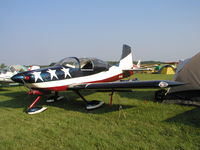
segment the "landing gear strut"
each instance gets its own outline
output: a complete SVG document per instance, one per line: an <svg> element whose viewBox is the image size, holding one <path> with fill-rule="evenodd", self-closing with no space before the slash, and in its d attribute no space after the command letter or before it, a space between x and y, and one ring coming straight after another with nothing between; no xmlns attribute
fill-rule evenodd
<svg viewBox="0 0 200 150"><path fill-rule="evenodd" d="M41 96L38 96L32 104L28 107L27 112L29 114L36 114L44 111L48 108L46 107L34 107L37 102L41 99Z"/></svg>
<svg viewBox="0 0 200 150"><path fill-rule="evenodd" d="M86 103L86 109L89 110L96 109L100 107L104 104L104 103L105 102L96 100L90 101L90 102L85 99L78 90L74 90L77 95Z"/></svg>
<svg viewBox="0 0 200 150"><path fill-rule="evenodd" d="M57 91L56 93L55 91L55 95L53 96L47 97L49 98L45 101L49 103L50 103L61 100L62 99L64 99L64 96L59 96Z"/></svg>
<svg viewBox="0 0 200 150"><path fill-rule="evenodd" d="M45 94L49 94L51 93L47 92L44 93L40 91L36 90L31 90L27 93L30 95L39 95L28 108L27 111L28 114L36 114L44 111L48 108L46 107L35 107L36 103L43 97L41 96Z"/></svg>

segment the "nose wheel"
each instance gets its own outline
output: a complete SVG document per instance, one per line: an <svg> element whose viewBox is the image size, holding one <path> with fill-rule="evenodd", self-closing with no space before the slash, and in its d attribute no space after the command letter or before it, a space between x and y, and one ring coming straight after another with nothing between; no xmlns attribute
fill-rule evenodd
<svg viewBox="0 0 200 150"><path fill-rule="evenodd" d="M27 113L30 114L36 114L44 111L47 110L47 107L34 107L27 109Z"/></svg>

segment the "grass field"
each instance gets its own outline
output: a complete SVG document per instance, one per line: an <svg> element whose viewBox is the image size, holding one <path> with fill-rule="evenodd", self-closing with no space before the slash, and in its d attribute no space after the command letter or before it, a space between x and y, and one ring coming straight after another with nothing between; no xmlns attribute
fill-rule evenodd
<svg viewBox="0 0 200 150"><path fill-rule="evenodd" d="M23 112L28 105L32 102L33 97L27 96L24 87L20 86L21 87L0 88L0 150L19 150L17 149L36 150L44 149L53 150L61 149L84 150L113 150L122 150L126 149L135 150L200 150L200 109L196 107L164 104L153 102L154 92L156 90L151 89L147 90L135 90L131 93L115 93L114 95L113 106L109 106L109 93L104 93L84 92L84 96L89 100L97 99L104 100L106 104L101 108L96 110L90 111L85 110L84 104L74 93L70 92L60 93L66 96L65 100L51 104L48 104L43 101L38 105L43 105L48 107L48 110L42 113L34 115L29 115ZM135 76L141 80L172 79L172 76L162 75L155 75L139 74Z"/></svg>

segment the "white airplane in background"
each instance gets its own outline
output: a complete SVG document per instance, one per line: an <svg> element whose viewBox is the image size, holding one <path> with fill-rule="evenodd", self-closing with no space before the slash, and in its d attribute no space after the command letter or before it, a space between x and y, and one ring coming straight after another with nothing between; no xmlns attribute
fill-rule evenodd
<svg viewBox="0 0 200 150"><path fill-rule="evenodd" d="M14 84L15 85L19 83L15 83L12 79L11 81L11 77L18 73L30 70L39 69L41 68L38 66L30 66L29 68L23 65L11 65L9 66L8 66L2 69L0 69L0 84L3 85L7 85L11 84L10 85Z"/></svg>
<svg viewBox="0 0 200 150"><path fill-rule="evenodd" d="M137 64L133 64L132 70L135 71L151 71L153 69L149 68L141 67L141 60L138 60Z"/></svg>
<svg viewBox="0 0 200 150"><path fill-rule="evenodd" d="M141 60L138 60L137 64L133 64L133 68L131 69L135 70L140 69L141 65L139 64L141 64Z"/></svg>
<svg viewBox="0 0 200 150"><path fill-rule="evenodd" d="M27 71L27 67L20 65L11 65L9 66L8 66L0 70L0 81L1 85L3 83L12 83L15 81L11 80L11 78L12 76L20 72Z"/></svg>
<svg viewBox="0 0 200 150"><path fill-rule="evenodd" d="M40 69L40 66L36 65L32 65L28 67L28 71L39 69Z"/></svg>

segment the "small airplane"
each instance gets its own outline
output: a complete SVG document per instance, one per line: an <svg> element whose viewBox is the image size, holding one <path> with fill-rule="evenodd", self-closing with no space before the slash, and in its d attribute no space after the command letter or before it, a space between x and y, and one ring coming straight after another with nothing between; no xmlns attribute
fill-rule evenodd
<svg viewBox="0 0 200 150"><path fill-rule="evenodd" d="M15 82L10 78L14 75L20 72L28 71L38 69L40 69L40 66L36 66L34 65L27 67L23 65L11 65L9 66L8 66L2 69L0 69L0 82L1 86L12 85L18 85L20 84Z"/></svg>
<svg viewBox="0 0 200 150"><path fill-rule="evenodd" d="M22 72L27 71L27 67L26 67L22 65L12 65L8 66L4 68L0 69L0 84L4 85L13 84L17 84L15 83L14 83L13 79L12 81L11 78L12 76L20 72Z"/></svg>
<svg viewBox="0 0 200 150"><path fill-rule="evenodd" d="M28 67L28 71L33 70L40 69L40 66L36 65L31 65Z"/></svg>
<svg viewBox="0 0 200 150"><path fill-rule="evenodd" d="M152 71L154 69L143 67L141 65L141 60L138 60L137 64L133 64L132 70L135 71Z"/></svg>
<svg viewBox="0 0 200 150"><path fill-rule="evenodd" d="M59 100L63 98L62 96L58 96L58 91L64 91L71 90L75 92L86 104L86 109L90 110L101 107L105 102L95 100L91 101L86 100L82 94L81 96L80 90L90 89L95 90L106 90L112 92L110 99L110 103L112 103L112 96L113 92L127 89L138 88L168 88L168 87L181 85L183 84L179 82L159 80L155 81L119 81L125 78L131 76L133 73L133 63L132 56L131 47L127 45L123 45L122 55L119 62L119 66L111 66L106 62L96 58L84 58L68 57L61 60L54 65L49 67L20 73L14 75L11 79L16 82L21 83L25 86L31 90L27 94L34 95L38 95L31 105L28 107L27 112L29 114L34 114L39 113L47 109L46 107L35 107L36 103L40 100L43 95L54 94L54 96L50 96L47 100L47 102L53 102Z"/></svg>
<svg viewBox="0 0 200 150"><path fill-rule="evenodd" d="M141 68L141 60L138 60L137 64L133 64L132 70L133 69L134 70L135 69L136 70L140 68Z"/></svg>

